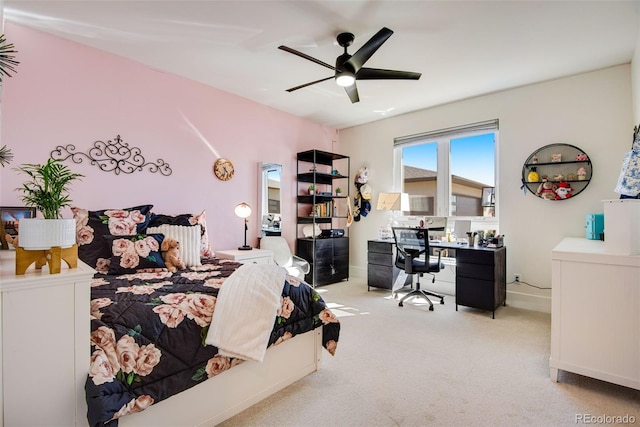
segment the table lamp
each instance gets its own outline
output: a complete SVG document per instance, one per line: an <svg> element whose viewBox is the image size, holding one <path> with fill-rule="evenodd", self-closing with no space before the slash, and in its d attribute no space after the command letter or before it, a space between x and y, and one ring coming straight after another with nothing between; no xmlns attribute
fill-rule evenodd
<svg viewBox="0 0 640 427"><path fill-rule="evenodd" d="M396 223L395 217L398 211L406 211L410 210L408 193L379 193L376 209L379 210L385 210L389 211L389 217L386 227L381 227L379 231L379 239L389 239L393 238L392 226Z"/></svg>
<svg viewBox="0 0 640 427"><path fill-rule="evenodd" d="M236 206L234 211L237 216L244 219L244 245L238 248L238 250L250 250L253 248L249 246L248 247L247 242L248 218L252 212L251 208L246 202L242 202Z"/></svg>

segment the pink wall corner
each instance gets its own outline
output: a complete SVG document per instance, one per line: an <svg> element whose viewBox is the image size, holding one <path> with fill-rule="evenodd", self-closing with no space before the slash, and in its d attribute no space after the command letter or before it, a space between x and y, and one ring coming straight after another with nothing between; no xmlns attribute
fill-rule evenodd
<svg viewBox="0 0 640 427"><path fill-rule="evenodd" d="M170 214L207 212L210 239L214 250L234 248L243 242L243 222L233 214L234 206L244 200L257 210L258 196L258 162L270 162L283 164L283 234L293 247L295 237L296 153L313 148L329 151L336 150L338 135L336 130L175 75L164 73L130 60L54 36L7 22L4 31L18 51L17 58L20 62L16 75L3 81L1 141L14 153L12 164L0 169L0 206L22 205L16 190L24 179L12 169L22 163L44 163L55 147L73 144L76 153L87 153L95 141L114 140L118 134L129 147L138 147L148 163L163 159L170 165L173 174L166 176L145 170L128 174L101 171L86 160L77 165L66 159L74 171L86 176L72 187L72 204L89 209L119 208L152 203L156 212ZM229 181L220 181L212 174L212 165L219 156L231 160L235 166L235 176ZM254 213L250 219L248 243L256 247L259 215Z"/></svg>

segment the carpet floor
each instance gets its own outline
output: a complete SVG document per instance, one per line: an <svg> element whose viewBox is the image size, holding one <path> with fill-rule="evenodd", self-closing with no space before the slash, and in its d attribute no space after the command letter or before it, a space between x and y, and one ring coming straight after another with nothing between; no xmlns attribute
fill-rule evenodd
<svg viewBox="0 0 640 427"><path fill-rule="evenodd" d="M550 381L548 361L550 353L550 315L506 306L498 308L492 320L491 313L464 307L455 308L455 297L446 295L444 306L434 300L434 312L420 300L410 300L401 308L386 290L368 290L364 279L353 279L317 289L341 321L341 334L336 355L332 357L324 351L322 368L224 422L220 427L251 426L507 426L568 426L584 424L616 425L633 424L640 425L640 391L562 371L557 383Z"/></svg>

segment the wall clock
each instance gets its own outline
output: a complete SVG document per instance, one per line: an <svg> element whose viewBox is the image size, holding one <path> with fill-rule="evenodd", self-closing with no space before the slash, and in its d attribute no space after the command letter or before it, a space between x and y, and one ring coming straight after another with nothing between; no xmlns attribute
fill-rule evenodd
<svg viewBox="0 0 640 427"><path fill-rule="evenodd" d="M234 171L234 167L231 161L226 159L220 158L214 164L213 168L215 176L219 179L223 181L228 181L233 177Z"/></svg>

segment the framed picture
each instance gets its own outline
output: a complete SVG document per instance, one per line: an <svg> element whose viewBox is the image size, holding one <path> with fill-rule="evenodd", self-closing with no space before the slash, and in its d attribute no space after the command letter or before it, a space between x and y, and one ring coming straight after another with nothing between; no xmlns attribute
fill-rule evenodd
<svg viewBox="0 0 640 427"><path fill-rule="evenodd" d="M35 208L23 207L0 207L0 240L2 249L9 249L5 235L8 234L12 236L18 236L19 220L23 218L34 218L36 214Z"/></svg>
<svg viewBox="0 0 640 427"><path fill-rule="evenodd" d="M482 190L482 194L481 205L484 207L491 207L495 206L495 187L483 187Z"/></svg>

